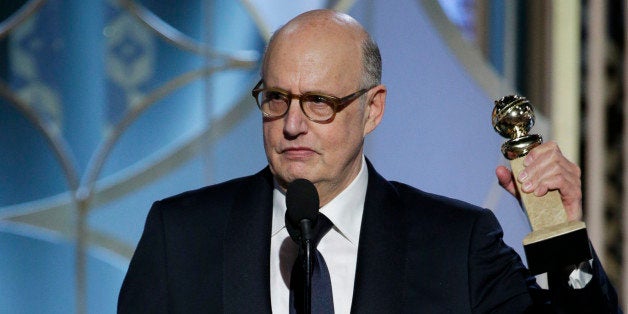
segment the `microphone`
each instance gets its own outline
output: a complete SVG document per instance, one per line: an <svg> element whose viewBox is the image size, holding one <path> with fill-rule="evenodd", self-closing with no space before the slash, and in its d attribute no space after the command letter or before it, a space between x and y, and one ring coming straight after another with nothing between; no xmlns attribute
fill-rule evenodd
<svg viewBox="0 0 628 314"><path fill-rule="evenodd" d="M319 197L316 188L309 180L303 179L296 179L288 185L286 193L286 205L287 209L285 217L286 228L293 241L300 245L306 240L310 240L314 237L313 230L313 226L315 226L318 218L319 208Z"/></svg>

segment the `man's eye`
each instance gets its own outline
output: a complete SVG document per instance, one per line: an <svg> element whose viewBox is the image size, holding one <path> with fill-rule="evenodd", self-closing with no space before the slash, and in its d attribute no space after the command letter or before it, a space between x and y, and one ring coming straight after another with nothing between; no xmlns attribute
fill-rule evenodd
<svg viewBox="0 0 628 314"><path fill-rule="evenodd" d="M278 92L270 91L266 93L265 97L266 101L271 101L284 100L285 98L285 96Z"/></svg>
<svg viewBox="0 0 628 314"><path fill-rule="evenodd" d="M328 99L326 97L318 95L313 95L308 99L310 102L317 103L328 103Z"/></svg>

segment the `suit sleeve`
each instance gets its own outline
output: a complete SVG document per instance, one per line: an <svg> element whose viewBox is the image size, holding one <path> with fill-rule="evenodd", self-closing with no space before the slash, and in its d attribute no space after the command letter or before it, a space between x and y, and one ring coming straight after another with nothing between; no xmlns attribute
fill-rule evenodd
<svg viewBox="0 0 628 314"><path fill-rule="evenodd" d="M473 313L523 313L532 303L532 299L528 291L529 279L528 272L517 253L502 241L503 232L496 218L491 211L486 210L476 219L470 239L468 264L469 270L469 285L471 301L471 306Z"/></svg>
<svg viewBox="0 0 628 314"><path fill-rule="evenodd" d="M131 261L126 275L121 288L118 300L118 313L167 313L167 299L166 260L164 234L164 228L160 203L156 201L153 205L148 215L143 233Z"/></svg>

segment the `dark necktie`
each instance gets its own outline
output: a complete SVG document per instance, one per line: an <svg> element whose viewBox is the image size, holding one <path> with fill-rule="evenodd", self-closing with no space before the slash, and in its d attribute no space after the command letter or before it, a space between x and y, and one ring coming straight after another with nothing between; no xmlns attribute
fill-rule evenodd
<svg viewBox="0 0 628 314"><path fill-rule="evenodd" d="M319 214L318 222L315 227L315 235L312 240L313 254L312 278L311 307L312 313L321 314L334 313L332 291L329 271L323 257L316 248L321 239L331 228L333 224L325 215ZM303 314L304 278L305 273L302 266L304 262L305 256L304 250L300 247L298 256L292 268L290 284L290 314Z"/></svg>

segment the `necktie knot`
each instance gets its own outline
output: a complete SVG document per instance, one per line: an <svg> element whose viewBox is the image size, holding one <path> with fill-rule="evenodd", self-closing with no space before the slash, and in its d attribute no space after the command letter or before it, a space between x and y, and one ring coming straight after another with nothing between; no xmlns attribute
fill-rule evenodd
<svg viewBox="0 0 628 314"><path fill-rule="evenodd" d="M333 223L324 215L320 213L319 213L318 217L318 221L314 227L314 237L312 240L313 249L317 247L321 239L330 231L333 226Z"/></svg>

